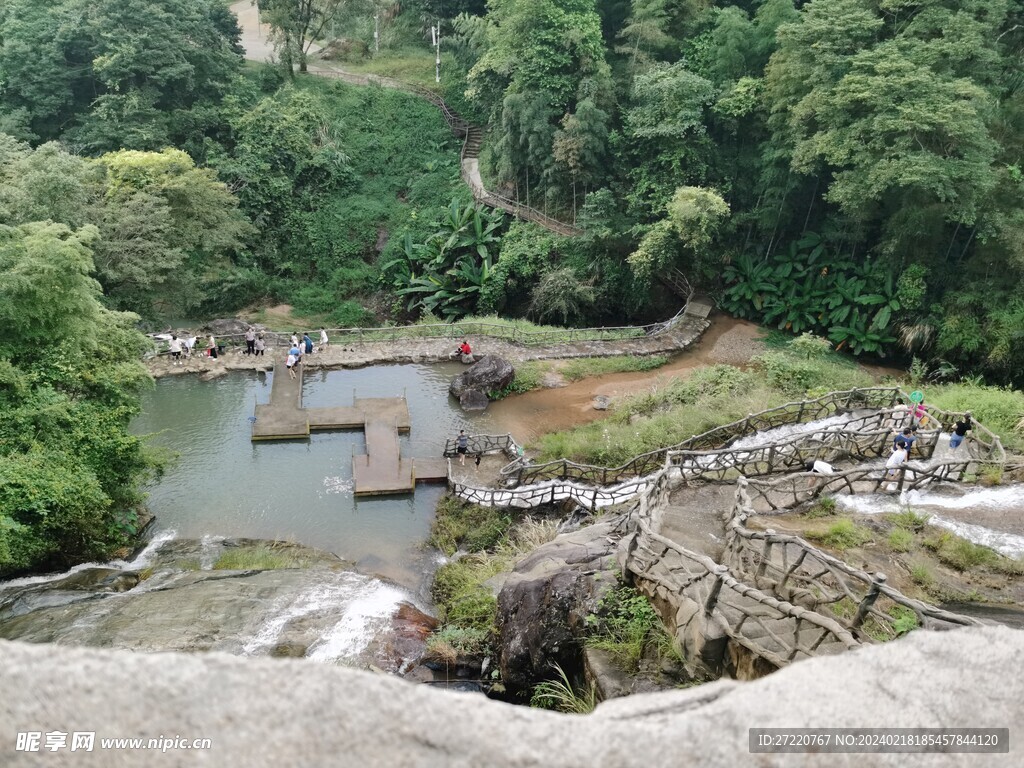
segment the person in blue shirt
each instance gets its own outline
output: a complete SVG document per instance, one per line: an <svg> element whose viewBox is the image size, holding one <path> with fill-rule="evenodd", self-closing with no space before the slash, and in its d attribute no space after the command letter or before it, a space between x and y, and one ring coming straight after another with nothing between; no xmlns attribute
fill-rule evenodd
<svg viewBox="0 0 1024 768"><path fill-rule="evenodd" d="M305 354L312 354L313 350L313 342L311 338L308 333L304 333L302 339L305 349Z"/></svg>
<svg viewBox="0 0 1024 768"><path fill-rule="evenodd" d="M899 443L903 443L909 455L913 445L918 436L914 434L912 429L908 427L903 429L902 433L896 433L893 442L893 449L895 450L899 447Z"/></svg>

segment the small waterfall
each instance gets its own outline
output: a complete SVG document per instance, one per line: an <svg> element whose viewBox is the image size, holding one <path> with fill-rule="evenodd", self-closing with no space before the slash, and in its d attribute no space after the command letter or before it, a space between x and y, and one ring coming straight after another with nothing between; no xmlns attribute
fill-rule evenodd
<svg viewBox="0 0 1024 768"><path fill-rule="evenodd" d="M136 570L147 567L164 544L176 538L178 534L173 530L167 530L159 533L152 538L133 560L129 561L118 559L107 562L90 562L77 565L63 572L25 577L14 579L0 583L0 590L46 583L60 580L86 569L99 568L107 568L123 570Z"/></svg>
<svg viewBox="0 0 1024 768"><path fill-rule="evenodd" d="M969 490L961 495L954 495L931 490L915 490L903 493L899 498L883 495L851 495L837 494L834 498L839 506L853 513L869 515L901 512L910 509L919 510L929 515L929 523L947 530L971 542L988 547L1008 557L1017 558L1024 556L1024 536L950 518L933 510L1008 509L1024 509L1024 487L1015 485L996 488L981 488Z"/></svg>
<svg viewBox="0 0 1024 768"><path fill-rule="evenodd" d="M754 448L772 443L781 442L797 435L811 434L841 426L863 417L851 413L835 414L835 415L809 422L786 425L767 430L757 432L740 439L730 445L730 449L747 448Z"/></svg>
<svg viewBox="0 0 1024 768"><path fill-rule="evenodd" d="M325 662L341 661L357 656L386 625L401 603L411 600L411 596L401 589L364 575L348 571L325 573L322 580L306 591L279 600L271 607L250 639L241 649L242 655L255 656L265 655L274 648L292 625L316 625L318 638L306 654L307 658Z"/></svg>
<svg viewBox="0 0 1024 768"><path fill-rule="evenodd" d="M328 633L309 650L306 657L323 662L336 662L355 657L366 648L377 633L384 628L403 600L408 600L409 596L398 589L382 582L376 581L346 605L341 618Z"/></svg>

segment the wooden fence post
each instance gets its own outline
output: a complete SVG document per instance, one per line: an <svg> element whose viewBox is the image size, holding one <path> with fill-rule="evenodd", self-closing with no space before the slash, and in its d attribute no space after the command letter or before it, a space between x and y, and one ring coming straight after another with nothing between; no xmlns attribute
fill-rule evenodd
<svg viewBox="0 0 1024 768"><path fill-rule="evenodd" d="M718 565L711 572L715 574L716 578L704 606L706 616L711 616L717 604L719 596L724 580L724 575L728 572L728 568L723 565Z"/></svg>
<svg viewBox="0 0 1024 768"><path fill-rule="evenodd" d="M876 601L882 587L888 578L882 573L874 574L872 585L858 607L858 610L851 623L851 628L859 628L867 617L869 611Z"/></svg>
<svg viewBox="0 0 1024 768"><path fill-rule="evenodd" d="M775 534L774 530L769 528L764 531L765 535L764 543L761 555L761 559L755 575L755 584L765 573L771 554L773 543L770 538Z"/></svg>

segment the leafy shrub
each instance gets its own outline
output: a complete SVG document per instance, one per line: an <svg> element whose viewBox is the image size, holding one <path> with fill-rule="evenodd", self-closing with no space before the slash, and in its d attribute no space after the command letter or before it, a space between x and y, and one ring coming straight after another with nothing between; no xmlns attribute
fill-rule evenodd
<svg viewBox="0 0 1024 768"><path fill-rule="evenodd" d="M596 613L589 615L586 621L590 631L585 641L588 646L608 652L620 667L627 671L635 671L643 654L650 644L661 648L660 635L666 634L661 620L647 598L629 586L619 585L604 596L598 606Z"/></svg>
<svg viewBox="0 0 1024 768"><path fill-rule="evenodd" d="M432 633L427 639L427 649L430 655L452 664L456 662L460 656L484 656L490 652L490 633L486 630L449 624Z"/></svg>
<svg viewBox="0 0 1024 768"><path fill-rule="evenodd" d="M919 627L918 617L912 609L899 605L894 605L889 608L888 613L893 619L892 627L897 637L902 636Z"/></svg>
<svg viewBox="0 0 1024 768"><path fill-rule="evenodd" d="M446 624L453 624L478 630L491 631L494 625L497 604L495 596L481 583L501 570L500 563L496 565L486 557L468 556L456 561L442 565L435 574L431 595L438 605L441 620Z"/></svg>

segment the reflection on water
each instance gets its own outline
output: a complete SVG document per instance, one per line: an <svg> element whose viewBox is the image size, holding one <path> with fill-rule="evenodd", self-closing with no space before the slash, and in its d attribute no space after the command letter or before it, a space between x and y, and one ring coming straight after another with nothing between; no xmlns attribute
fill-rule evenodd
<svg viewBox="0 0 1024 768"><path fill-rule="evenodd" d="M308 441L251 443L249 419L256 403L268 402L273 375L236 372L208 383L191 376L163 377L143 399L143 412L133 423L134 433L153 433L152 442L178 452L179 458L149 490L148 506L157 517L157 530L175 529L183 539L211 535L292 540L329 551L416 589L419 585L424 542L443 486L420 485L414 495L354 499L352 492L352 455L364 451L363 432L314 432ZM463 414L447 392L448 382L462 367L456 364L431 366L409 365L378 366L354 370L312 372L305 380L303 397L305 406L351 405L354 392L361 397L407 396L412 422L411 434L401 438L403 456L438 456L445 439L463 428L472 433L490 430L488 414Z"/></svg>

